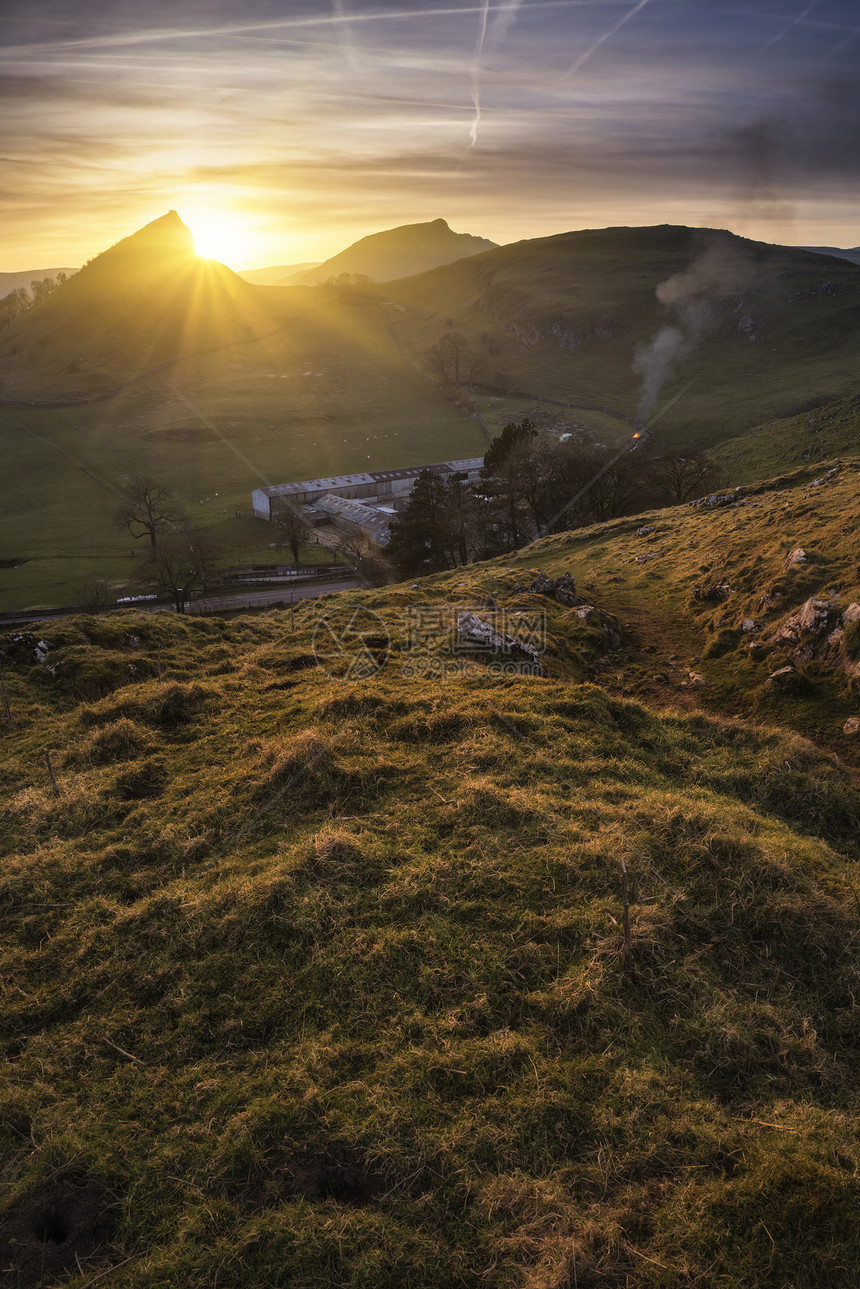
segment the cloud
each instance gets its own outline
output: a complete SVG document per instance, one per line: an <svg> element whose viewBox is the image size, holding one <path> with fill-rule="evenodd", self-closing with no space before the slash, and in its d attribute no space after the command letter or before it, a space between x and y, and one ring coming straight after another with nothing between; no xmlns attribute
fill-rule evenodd
<svg viewBox="0 0 860 1289"><path fill-rule="evenodd" d="M660 0L481 0L409 5L400 0L293 0L286 15L282 0L256 0L250 13L233 0L152 0L142 24L120 0L45 0L38 6L7 0L0 145L16 166L2 196L7 208L28 213L4 231L9 255L37 264L40 230L57 227L57 203L75 212L78 232L102 227L101 211L123 209L133 229L159 188L173 205L197 183L199 199L264 206L274 242L285 227L295 236L294 192L317 244L352 220L356 237L378 225L377 202L410 218L462 212L480 233L480 202L496 238L606 223L746 221L745 232L780 234L789 213L822 223L812 241L834 242L824 225L841 220L857 187L860 107L850 48L823 66L825 54L855 31L848 0L798 0L795 11L776 13L771 3L730 10L721 0L681 4ZM69 245L53 249L54 262L71 261Z"/></svg>

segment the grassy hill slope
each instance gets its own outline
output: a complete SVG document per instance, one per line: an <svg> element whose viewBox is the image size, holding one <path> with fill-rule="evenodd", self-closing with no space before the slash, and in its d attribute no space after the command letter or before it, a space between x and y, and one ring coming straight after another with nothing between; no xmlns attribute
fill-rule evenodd
<svg viewBox="0 0 860 1289"><path fill-rule="evenodd" d="M443 218L430 221L402 226L367 236L304 274L291 274L284 281L289 284L315 285L342 273L366 275L375 281L384 281L426 271L494 248L496 244L485 238L453 232Z"/></svg>
<svg viewBox="0 0 860 1289"><path fill-rule="evenodd" d="M856 890L860 797L844 760L804 739L808 708L750 698L754 724L731 715L732 691L709 667L746 667L735 621L779 575L784 600L762 616L770 635L802 599L838 581L838 605L860 595L856 563L857 471L847 465L817 488L808 470L717 507L683 507L631 520L552 538L516 556L399 587L325 598L298 610L294 634L277 614L223 621L137 614L71 619L6 644L5 682L15 724L3 726L4 932L4 1205L0 1222L0 1266L20 1289L56 1272L78 1289L105 1272L118 1289L251 1285L535 1289L569 1286L853 1286L858 1259L860 907ZM546 613L546 677L499 674L490 655L445 652L456 615ZM609 654L600 625L527 586L536 566L574 572L581 593L618 616L625 644ZM676 670L641 700L617 692L665 668L669 648L692 650L733 631L703 664L704 684L682 689ZM834 747L836 703L850 711L850 687L835 676L821 688L827 748ZM631 964L623 966L622 858L629 872ZM696 600L693 579L732 584L723 602ZM793 542L808 548L807 564L786 574L785 555ZM337 642L365 664L346 681Z"/></svg>
<svg viewBox="0 0 860 1289"><path fill-rule="evenodd" d="M538 541L513 556L431 580L439 595L491 594L503 604L548 608L545 597L513 597L513 587L528 585L539 567L552 577L571 571L581 592L618 619L628 646L618 656L602 657L582 674L619 694L671 706L696 706L780 724L809 736L853 766L860 765L860 741L842 731L846 721L860 712L860 643L855 626L831 640L847 607L860 603L860 571L857 516L860 511L860 456L802 466L787 474L718 495L716 501L652 511ZM829 606L822 620L792 640L779 637L785 624L811 598ZM561 639L549 662L552 675L568 675L562 614ZM773 672L790 665L797 673L788 689L768 682ZM793 564L789 557L800 548L806 557Z"/></svg>
<svg viewBox="0 0 860 1289"><path fill-rule="evenodd" d="M640 402L641 376L633 367L638 347L651 341L663 327L679 328L687 340L661 388L657 409L692 379L691 391L659 422L666 444L711 444L744 430L798 400L854 391L860 307L860 270L846 261L827 260L806 251L751 242L725 232L662 226L584 231L518 243L385 287L387 296L400 307L393 321L417 358L451 326L463 332L483 361L486 395L504 395L501 406L476 399L493 421L505 416L518 391L533 399L602 404L632 417ZM661 283L666 302L657 301Z"/></svg>
<svg viewBox="0 0 860 1289"><path fill-rule="evenodd" d="M787 414L719 444L712 454L726 478L734 485L749 483L790 468L800 462L825 462L843 454L854 456L860 449L860 393L843 399L813 399L797 410L786 408Z"/></svg>
<svg viewBox="0 0 860 1289"><path fill-rule="evenodd" d="M0 358L1 397L89 399L183 354L261 336L274 328L270 313L260 305L256 291L225 266L196 256L190 232L173 211L101 254L8 329Z"/></svg>

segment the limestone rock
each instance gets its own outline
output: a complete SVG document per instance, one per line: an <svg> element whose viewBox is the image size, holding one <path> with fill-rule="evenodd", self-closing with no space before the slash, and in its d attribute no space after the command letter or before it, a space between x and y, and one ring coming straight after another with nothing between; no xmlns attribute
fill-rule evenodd
<svg viewBox="0 0 860 1289"><path fill-rule="evenodd" d="M778 687L789 687L797 678L797 674L795 670L792 666L785 666L772 673L768 678L767 683Z"/></svg>
<svg viewBox="0 0 860 1289"><path fill-rule="evenodd" d="M855 736L860 734L860 717L854 716L847 719L843 726L843 733L849 736Z"/></svg>
<svg viewBox="0 0 860 1289"><path fill-rule="evenodd" d="M580 599L577 595L574 579L570 573L566 572L556 581L554 594L557 601L567 607L572 607L580 603Z"/></svg>
<svg viewBox="0 0 860 1289"><path fill-rule="evenodd" d="M642 526L636 532L636 536L640 538L646 537L652 534L655 530L654 526Z"/></svg>
<svg viewBox="0 0 860 1289"><path fill-rule="evenodd" d="M528 589L532 593L552 596L560 603L566 607L572 607L582 602L576 592L576 585L571 574L567 571L557 579L552 579L541 570Z"/></svg>
<svg viewBox="0 0 860 1289"><path fill-rule="evenodd" d="M555 580L546 575L541 569L536 577L527 589L532 593L550 596L554 594L556 584Z"/></svg>
<svg viewBox="0 0 860 1289"><path fill-rule="evenodd" d="M784 622L772 638L773 643L798 644L804 635L821 633L828 625L829 618L834 608L833 602L821 600L811 597Z"/></svg>
<svg viewBox="0 0 860 1289"><path fill-rule="evenodd" d="M605 611L588 604L582 604L574 610L575 616L590 625L599 625L603 631L609 649L617 649L621 647L622 638L615 622Z"/></svg>
<svg viewBox="0 0 860 1289"><path fill-rule="evenodd" d="M851 603L845 610L842 615L842 624L847 625L851 622L860 620L860 603Z"/></svg>
<svg viewBox="0 0 860 1289"><path fill-rule="evenodd" d="M754 620L746 618L742 621L742 630L745 632L752 632L759 629Z"/></svg>
<svg viewBox="0 0 860 1289"><path fill-rule="evenodd" d="M457 625L459 642L467 648L473 648L480 652L491 653L527 663L532 673L543 677L547 674L540 660L537 650L532 647L496 630L488 623L469 612L464 612L458 615Z"/></svg>
<svg viewBox="0 0 860 1289"><path fill-rule="evenodd" d="M719 507L733 504L737 499L737 489L734 493L722 494L713 494L691 501L689 504L694 507L708 506L709 507Z"/></svg>
<svg viewBox="0 0 860 1289"><path fill-rule="evenodd" d="M802 548L796 548L789 553L786 558L786 567L791 567L803 564L808 561L808 553Z"/></svg>

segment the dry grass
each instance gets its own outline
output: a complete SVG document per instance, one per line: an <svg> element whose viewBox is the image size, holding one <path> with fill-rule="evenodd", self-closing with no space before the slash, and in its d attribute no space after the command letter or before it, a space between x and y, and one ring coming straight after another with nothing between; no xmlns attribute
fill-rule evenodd
<svg viewBox="0 0 860 1289"><path fill-rule="evenodd" d="M312 661L313 610L302 608L292 640L274 615L216 623L132 614L46 626L54 674L22 654L5 672L15 723L3 729L2 1032L6 1065L2 1110L8 1232L22 1229L27 1203L48 1182L111 1195L119 1216L109 1242L88 1251L75 1287L108 1270L116 1289L344 1285L365 1289L560 1289L564 1286L853 1286L858 1259L860 904L855 877L860 801L843 766L798 734L710 712L656 709L582 679L627 666L550 605L551 679L495 676L479 662L443 681L401 676L403 639L393 621L391 661L376 676L354 684L330 680ZM630 534L619 528L409 588L361 594L377 610L420 600L470 604L521 579L528 560L560 568L604 544L600 578ZM630 870L632 969L622 968L621 856ZM128 671L160 648L161 677ZM24 1287L26 1261L11 1251L11 1283ZM43 756L53 748L59 795L54 797ZM96 697L83 693L81 677L101 676Z"/></svg>

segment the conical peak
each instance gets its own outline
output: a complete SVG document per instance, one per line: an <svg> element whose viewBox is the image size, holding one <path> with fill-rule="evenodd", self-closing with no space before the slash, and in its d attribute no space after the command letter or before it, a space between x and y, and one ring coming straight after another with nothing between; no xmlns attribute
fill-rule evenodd
<svg viewBox="0 0 860 1289"><path fill-rule="evenodd" d="M149 223L119 244L127 246L138 245L158 246L174 251L185 251L194 254L194 243L192 234L174 209L164 215Z"/></svg>
<svg viewBox="0 0 860 1289"><path fill-rule="evenodd" d="M149 257L156 259L162 257L195 256L193 236L176 211L171 210L115 244L97 258L122 256Z"/></svg>

